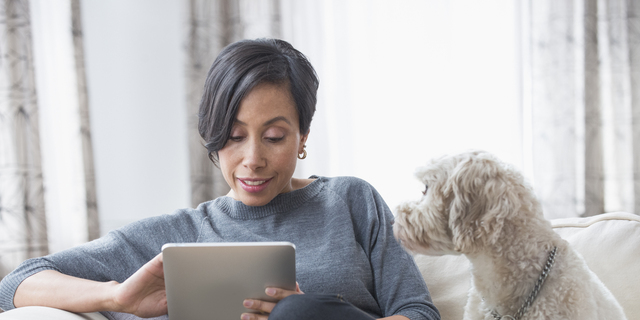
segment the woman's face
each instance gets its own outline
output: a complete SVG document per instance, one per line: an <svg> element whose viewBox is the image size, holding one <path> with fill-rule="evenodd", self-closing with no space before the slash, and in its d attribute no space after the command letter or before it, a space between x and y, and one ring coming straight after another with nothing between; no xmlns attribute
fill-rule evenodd
<svg viewBox="0 0 640 320"><path fill-rule="evenodd" d="M225 146L218 152L221 171L231 190L227 195L250 206L260 206L268 203L279 194L293 190L291 181L295 168L298 154L302 152L307 135L300 135L298 113L287 85L278 85L263 83L253 88L241 102L232 128L230 137Z"/></svg>

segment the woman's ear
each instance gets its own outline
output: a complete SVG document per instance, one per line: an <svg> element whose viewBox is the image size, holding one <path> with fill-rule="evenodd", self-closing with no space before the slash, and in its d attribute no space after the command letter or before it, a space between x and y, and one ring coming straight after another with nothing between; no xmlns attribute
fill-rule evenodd
<svg viewBox="0 0 640 320"><path fill-rule="evenodd" d="M298 154L302 154L306 145L305 145L309 135L310 131L310 129L309 129L306 134L305 134L300 137L300 141L298 150Z"/></svg>

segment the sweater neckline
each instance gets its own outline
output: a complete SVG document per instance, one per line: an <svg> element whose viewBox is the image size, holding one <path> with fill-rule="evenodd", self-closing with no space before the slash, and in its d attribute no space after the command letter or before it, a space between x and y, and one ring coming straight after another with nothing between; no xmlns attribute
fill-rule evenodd
<svg viewBox="0 0 640 320"><path fill-rule="evenodd" d="M249 206L228 196L222 196L217 199L218 204L223 212L233 219L248 220L257 219L276 214L287 213L299 207L317 195L321 191L325 184L326 178L319 177L305 187L289 192L277 195L272 201L262 206Z"/></svg>

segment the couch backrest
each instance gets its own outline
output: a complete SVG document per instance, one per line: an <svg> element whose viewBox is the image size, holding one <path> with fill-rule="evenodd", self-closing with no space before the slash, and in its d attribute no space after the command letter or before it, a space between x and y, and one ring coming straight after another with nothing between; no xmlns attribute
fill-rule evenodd
<svg viewBox="0 0 640 320"><path fill-rule="evenodd" d="M622 306L628 319L640 319L640 304L637 300L640 296L640 216L628 213L617 212L584 218L555 219L551 221L554 231L570 243L584 258L590 268L610 290ZM470 284L469 261L463 256L446 256L436 257L416 255L415 259L430 290L434 303L441 313L443 320L457 320L462 319Z"/></svg>

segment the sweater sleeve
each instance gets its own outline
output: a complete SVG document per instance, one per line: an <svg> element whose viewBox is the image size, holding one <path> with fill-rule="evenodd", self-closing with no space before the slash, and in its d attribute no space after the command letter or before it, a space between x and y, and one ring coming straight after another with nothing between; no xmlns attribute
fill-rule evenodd
<svg viewBox="0 0 640 320"><path fill-rule="evenodd" d="M26 260L0 281L0 308L6 311L14 308L13 299L18 286L29 276L44 270L54 270L67 275L101 282L112 281L123 282L143 265L161 252L162 245L171 242L193 242L197 240L198 233L205 216L196 210L181 210L171 215L165 215L149 218L133 223L111 232L96 240L50 255Z"/></svg>
<svg viewBox="0 0 640 320"><path fill-rule="evenodd" d="M375 293L379 305L385 317L395 315L403 315L412 320L419 320L426 319L433 320L440 319L440 315L433 303L426 285L411 255L403 249L393 235L392 224L394 218L392 213L382 198L374 188L366 182L361 182L366 185L359 191L363 193L360 197L351 197L357 200L351 203L354 214L362 214L367 216L356 219L363 247L368 252L371 265L374 273Z"/></svg>

